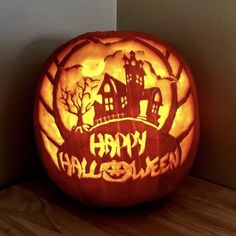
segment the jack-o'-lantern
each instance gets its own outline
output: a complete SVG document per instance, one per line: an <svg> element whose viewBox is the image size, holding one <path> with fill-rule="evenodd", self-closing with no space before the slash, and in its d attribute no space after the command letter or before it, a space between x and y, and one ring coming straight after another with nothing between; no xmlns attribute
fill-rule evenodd
<svg viewBox="0 0 236 236"><path fill-rule="evenodd" d="M112 32L101 32L87 33L70 41L55 51L48 61L42 74L36 97L34 120L37 141L42 160L49 175L60 188L73 197L88 204L103 206L128 206L160 198L174 189L189 169L193 161L198 141L199 129L198 111L195 85L190 71L184 61L174 49L157 38L143 33L111 31Z"/></svg>

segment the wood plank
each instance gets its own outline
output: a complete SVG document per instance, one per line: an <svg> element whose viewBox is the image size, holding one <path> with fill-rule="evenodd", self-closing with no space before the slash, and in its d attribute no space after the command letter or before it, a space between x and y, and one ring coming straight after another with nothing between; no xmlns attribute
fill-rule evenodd
<svg viewBox="0 0 236 236"><path fill-rule="evenodd" d="M94 235L110 235L101 229L90 223L53 204L37 195L20 186L15 186L0 192L0 235L14 235L18 236L22 235L47 236L58 236L62 234L70 236L73 235Z"/></svg>
<svg viewBox="0 0 236 236"><path fill-rule="evenodd" d="M67 235L114 235L118 236L123 235L135 236L142 235L227 235L236 235L236 191L231 190L194 177L188 176L183 183L178 189L164 198L158 201L129 208L117 209L91 208L85 206L76 201L69 198L62 193L47 179L31 182L27 182L7 189L0 192L0 235L42 235L46 236Z"/></svg>

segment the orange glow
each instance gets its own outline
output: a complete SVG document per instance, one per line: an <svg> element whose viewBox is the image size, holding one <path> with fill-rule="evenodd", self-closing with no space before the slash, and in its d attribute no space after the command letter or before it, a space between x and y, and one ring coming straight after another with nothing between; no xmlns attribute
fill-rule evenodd
<svg viewBox="0 0 236 236"><path fill-rule="evenodd" d="M82 75L85 76L90 75L92 77L101 75L103 73L105 66L105 65L104 61L100 59L101 60L97 59L89 59L91 60L84 61L83 64L82 71Z"/></svg>
<svg viewBox="0 0 236 236"><path fill-rule="evenodd" d="M183 70L181 75L179 79L177 84L178 86L177 85L178 100L180 101L185 96L187 92L190 87L190 85L188 77L185 70Z"/></svg>
<svg viewBox="0 0 236 236"><path fill-rule="evenodd" d="M172 54L171 53L168 59L168 61L170 64L174 75L177 75L180 64L176 57Z"/></svg>
<svg viewBox="0 0 236 236"><path fill-rule="evenodd" d="M146 80L145 87L150 88L154 86L158 86L162 90L163 104L160 108L159 113L160 116L158 129L161 129L169 114L172 96L171 93L171 81L158 79L156 76L160 76L160 78L167 77L168 73L166 68L161 59L155 55L152 51L141 44L131 41L120 42L119 38L101 39L101 43L114 42L109 47L91 42L86 45L71 55L70 59L66 63L61 70L60 79L60 86L72 91L76 84L81 81L83 77L91 77L98 80L98 85L96 89L92 91L89 98L85 97L83 102L88 104L90 100L95 101L97 99L97 93L102 82L105 71L125 84L125 74L123 68L122 58L125 53L129 53L131 50L136 51L137 60L144 60L144 67L146 74ZM170 132L175 138L187 128L194 118L193 109L193 102L190 96L187 102L178 109ZM63 141L52 118L40 104L40 123L44 129L48 132L49 136L56 139L60 143L64 142ZM72 129L76 124L77 120L77 116L64 109L64 105L61 100L61 91L57 90L57 103L62 121L65 126L68 130ZM41 91L41 95L44 99L45 103L52 109L52 105L53 97L52 98L53 85L46 75L42 83ZM185 95L190 86L187 73L183 70L177 83L177 89L178 99L181 100ZM91 109L83 113L83 122L93 126L94 109ZM177 74L179 66L179 60L171 53L168 60L172 68L173 74ZM140 102L141 109L140 114L140 118L146 118L147 102ZM162 53L166 53L165 47L149 40L144 40L156 48ZM65 56L74 46L84 41L79 40L75 42L62 52L59 57ZM52 63L48 71L55 77L56 69L55 63ZM152 61L152 66L156 74L151 70L148 62ZM72 106L72 100L69 104ZM72 107L73 112L75 112Z"/></svg>
<svg viewBox="0 0 236 236"><path fill-rule="evenodd" d="M169 182L164 186L175 185L182 174L177 171L187 172L186 165L192 162L194 156L192 155L198 134L198 123L197 104L194 85L187 66L173 49L155 38L136 33L109 32L105 34L99 32L86 34L66 44L52 57L51 62L43 75L36 101L35 123L41 147L43 143L43 161L47 161L57 168L52 173L59 184L69 182L68 186L62 188L69 189L77 197L77 189L82 188L81 192L88 190L83 187L85 179L89 179L91 186L89 192L100 181L105 186L109 181L111 194L121 183L131 187L136 194L138 185L132 184L140 180L140 188L145 189L145 184L149 185L149 179L157 178L156 184L164 189L155 188L160 196L166 191L159 179L166 180L173 175L173 183ZM100 193L100 197L104 198L104 193ZM148 200L155 199L151 195ZM125 37L126 33L129 37ZM113 184L117 184L115 188Z"/></svg>
<svg viewBox="0 0 236 236"><path fill-rule="evenodd" d="M41 132L42 138L46 149L52 158L52 160L56 167L59 169L59 165L58 164L57 157L56 159L58 149L57 149L55 145L54 146L52 142L50 142L50 141L47 137L43 132Z"/></svg>
<svg viewBox="0 0 236 236"><path fill-rule="evenodd" d="M49 107L51 109L52 109L52 105L53 99L52 95L53 87L52 83L45 77L45 78L42 83L41 92L40 92L42 99L43 97L45 102Z"/></svg>
<svg viewBox="0 0 236 236"><path fill-rule="evenodd" d="M164 104L160 109L161 118L159 122L161 127L167 117L170 106L171 93L170 90L170 82L165 80L158 80L155 74L150 69L150 65L145 61L152 61L153 68L159 77L165 77L169 75L162 61L153 52L142 45L131 41L132 42L123 42L119 44L115 44L108 47L101 45L95 47L95 43L91 43L72 55L64 68L70 68L61 73L62 86L66 86L69 88L73 87L76 83L81 80L83 76L94 77L99 80L101 85L103 78L105 72L120 80L121 82L125 83L125 75L123 68L122 58L125 52L129 53L130 50L136 50L137 59L142 59L144 62L144 67L146 74L146 80L145 87L150 88L154 86L158 86L161 88ZM65 126L69 129L73 127L76 122L76 118L74 115L67 112L60 103L60 99L58 99L58 104L62 119L64 120ZM83 118L85 123L92 124L92 115L93 111L89 111L90 115L86 113ZM92 98L96 101L96 93L93 93Z"/></svg>
<svg viewBox="0 0 236 236"><path fill-rule="evenodd" d="M192 122L193 122L194 118L193 105L193 101L191 95L186 102L186 103L181 106L177 111L176 114L172 127L169 133L175 137L176 137L182 132L187 129Z"/></svg>
<svg viewBox="0 0 236 236"><path fill-rule="evenodd" d="M59 160L60 164L69 177L75 176L79 179L86 178L94 179L101 178L109 182L114 182L121 183L126 181L129 179L137 180L138 179L142 179L148 176L155 177L165 173L171 169L177 168L179 164L177 158L171 153L161 158L157 156L152 161L148 156L145 161L146 166L137 171L135 164L135 160L130 163L123 161L117 161L113 160L109 162L104 162L98 170L98 163L94 160L90 165L85 158L80 162L77 157L74 156L70 159L68 155L60 155Z"/></svg>
<svg viewBox="0 0 236 236"><path fill-rule="evenodd" d="M39 117L39 124L40 124L43 131L47 133L47 135L51 138L57 143L60 145L62 144L64 140L63 139L61 136L57 126L53 117L53 116L50 115L44 107L40 101L39 103L39 108L40 112Z"/></svg>
<svg viewBox="0 0 236 236"><path fill-rule="evenodd" d="M182 151L181 165L185 162L191 147L193 141L194 135L194 128L193 128L188 135L180 144Z"/></svg>

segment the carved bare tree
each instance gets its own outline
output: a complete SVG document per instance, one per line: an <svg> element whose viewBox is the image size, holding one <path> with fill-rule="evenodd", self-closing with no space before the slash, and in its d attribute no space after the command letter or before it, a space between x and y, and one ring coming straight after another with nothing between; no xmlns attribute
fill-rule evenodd
<svg viewBox="0 0 236 236"><path fill-rule="evenodd" d="M96 79L93 79L90 77L83 77L83 79L81 82L77 82L75 87L73 90L69 90L67 87L63 88L61 87L61 98L63 105L64 103L65 108L68 112L77 116L77 122L75 126L73 126L72 130L75 131L79 128L83 127L84 123L83 122L83 115L90 110L92 106L94 101L91 97L91 92L98 86L97 82L100 80Z"/></svg>

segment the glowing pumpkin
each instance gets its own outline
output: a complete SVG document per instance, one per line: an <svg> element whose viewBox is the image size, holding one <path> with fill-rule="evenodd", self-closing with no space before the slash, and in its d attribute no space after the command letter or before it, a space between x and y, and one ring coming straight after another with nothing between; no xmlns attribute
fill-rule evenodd
<svg viewBox="0 0 236 236"><path fill-rule="evenodd" d="M156 38L145 34L132 32L96 32L82 35L59 48L49 59L42 76L37 93L35 108L35 127L37 140L42 160L48 173L58 186L68 194L88 204L106 206L126 206L153 200L161 197L173 190L189 169L193 161L198 140L199 128L197 101L195 88L192 76L186 64L174 49Z"/></svg>

